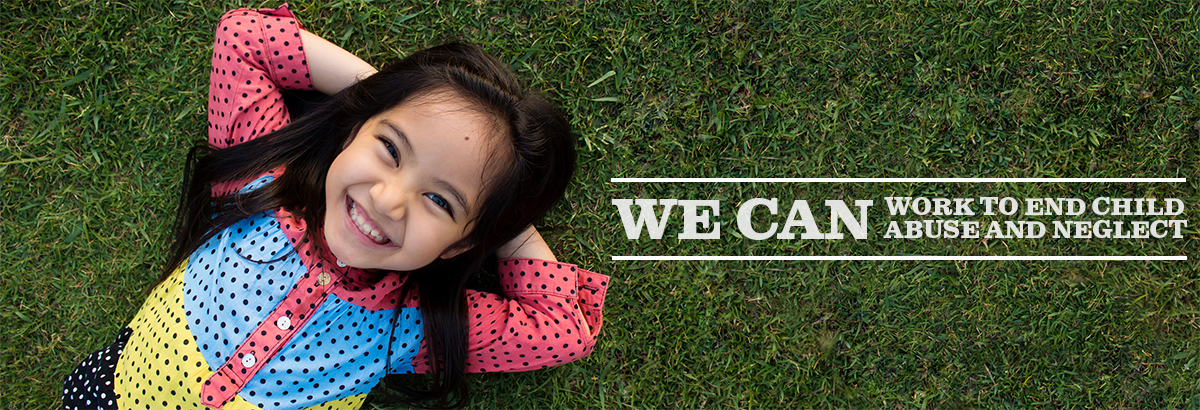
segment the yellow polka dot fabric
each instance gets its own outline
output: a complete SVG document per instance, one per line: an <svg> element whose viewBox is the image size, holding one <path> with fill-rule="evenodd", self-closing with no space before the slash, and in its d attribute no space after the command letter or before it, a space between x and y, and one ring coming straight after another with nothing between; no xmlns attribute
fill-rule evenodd
<svg viewBox="0 0 1200 410"><path fill-rule="evenodd" d="M208 409L200 403L199 392L204 381L213 373L197 348L182 311L182 298L184 265L157 287L128 327L133 331L116 366L114 390L117 394L117 406L122 409ZM316 409L359 409L366 397L363 393L318 405ZM235 398L221 406L224 410L261 409L240 397Z"/></svg>
<svg viewBox="0 0 1200 410"><path fill-rule="evenodd" d="M339 263L327 248L304 240L305 225L282 209L244 218L206 241L151 294L127 328L109 345L87 357L64 379L63 402L66 409L196 409L214 407L225 409L360 409L367 393L388 374L431 372L423 340L424 326L417 285L407 286L407 272L369 272ZM467 303L469 372L532 370L571 362L590 353L602 323L601 312L609 278L565 263L525 259L500 261L499 272L503 295L472 291L465 294ZM237 9L226 13L218 24L212 57L209 100L209 143L227 149L285 126L291 121L279 89L310 89L305 54L298 39L300 26L285 5L275 9ZM247 183L242 180L215 185L214 193L248 192L271 182L274 175L266 175Z"/></svg>
<svg viewBox="0 0 1200 410"><path fill-rule="evenodd" d="M213 373L196 347L185 317L180 310L182 285L181 280L186 264L179 267L170 277L157 287L130 324L132 334L118 362L115 375L115 390L117 394L119 408L131 409L140 408L174 408L178 405L186 409L194 408L198 409L205 408L197 402L188 399L198 397L199 385Z"/></svg>

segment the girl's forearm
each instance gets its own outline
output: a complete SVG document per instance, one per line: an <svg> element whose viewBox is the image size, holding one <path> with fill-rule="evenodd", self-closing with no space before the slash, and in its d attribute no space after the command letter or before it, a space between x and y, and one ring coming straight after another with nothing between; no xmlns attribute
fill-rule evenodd
<svg viewBox="0 0 1200 410"><path fill-rule="evenodd" d="M311 80L315 88L325 94L333 94L376 72L375 68L353 54L322 38L305 30L301 30L301 40L305 48L306 59L310 72Z"/></svg>
<svg viewBox="0 0 1200 410"><path fill-rule="evenodd" d="M552 261L557 261L556 257L537 230L531 224L525 231L509 242L499 248L496 252L497 257L501 259L514 258L528 258Z"/></svg>

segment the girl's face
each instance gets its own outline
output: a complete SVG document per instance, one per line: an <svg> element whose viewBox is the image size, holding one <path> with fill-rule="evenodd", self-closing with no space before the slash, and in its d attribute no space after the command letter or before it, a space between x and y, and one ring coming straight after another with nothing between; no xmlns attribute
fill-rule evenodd
<svg viewBox="0 0 1200 410"><path fill-rule="evenodd" d="M491 122L457 98L436 94L428 98L416 98L375 116L363 124L331 165L326 178L326 213L324 219L324 235L330 249L341 262L357 268L408 271L424 267L438 258L450 258L470 248L455 245L469 233L471 219L480 208L480 197L484 189L484 179L494 176L484 168L495 146L489 136L494 130Z"/></svg>

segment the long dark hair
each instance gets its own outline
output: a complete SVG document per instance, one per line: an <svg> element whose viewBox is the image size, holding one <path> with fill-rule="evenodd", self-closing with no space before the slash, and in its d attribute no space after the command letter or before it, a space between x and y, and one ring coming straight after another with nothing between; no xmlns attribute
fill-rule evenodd
<svg viewBox="0 0 1200 410"><path fill-rule="evenodd" d="M480 271L491 254L544 214L563 195L575 166L575 139L568 122L556 105L540 94L526 90L503 63L472 45L448 44L420 51L384 67L381 71L336 94L280 130L229 149L210 150L205 144L189 151L183 188L176 216L174 244L160 282L202 244L219 231L246 217L282 207L307 223L306 240L324 243L318 236L325 212L325 177L332 162L359 126L380 112L428 94L448 92L496 121L498 139L496 156L490 165L497 167L496 176L481 197L481 208L472 221L474 226L461 243L473 247L451 259L441 259L411 273L406 283L418 286L425 331L424 341L434 374L429 390L397 386L404 400L414 404L453 406L467 397L466 366L467 324L464 289L472 274ZM272 183L248 193L212 197L213 184L249 178L283 168Z"/></svg>

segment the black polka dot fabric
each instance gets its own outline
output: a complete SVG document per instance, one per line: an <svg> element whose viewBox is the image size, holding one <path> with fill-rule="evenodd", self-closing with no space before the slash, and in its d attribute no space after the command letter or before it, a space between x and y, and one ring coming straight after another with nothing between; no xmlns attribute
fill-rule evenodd
<svg viewBox="0 0 1200 410"><path fill-rule="evenodd" d="M217 148L228 148L270 133L290 123L290 118L281 90L313 90L300 33L301 26L285 5L275 9L238 9L227 12L221 19L216 30L210 70L208 108L208 138L210 146ZM245 185L246 179L215 185L214 192L218 195L228 194Z"/></svg>
<svg viewBox="0 0 1200 410"><path fill-rule="evenodd" d="M70 410L95 409L118 409L116 402L116 395L113 382L113 376L117 361L131 333L130 328L125 328L111 345L89 356L71 373L66 377L63 388L63 408Z"/></svg>
<svg viewBox="0 0 1200 410"><path fill-rule="evenodd" d="M67 378L63 402L114 398L118 408L197 408L202 404L229 405L236 402L263 409L293 409L332 405L357 408L367 392L387 374L429 372L428 356L422 345L423 324L417 292L400 301L405 275L391 272L381 278L353 268L334 269L327 250L301 241L304 227L284 211L278 210L243 220L211 238L153 293L117 344L88 359L78 372ZM601 306L608 278L567 264L529 259L501 260L500 279L505 295L474 292L468 294L470 372L521 371L567 363L589 354L601 325ZM330 275L327 284L319 285L321 275ZM268 176L255 187L270 181Z"/></svg>
<svg viewBox="0 0 1200 410"><path fill-rule="evenodd" d="M328 249L303 239L307 226L283 209L251 216L214 235L155 289L116 342L88 357L64 380L63 408L176 409L300 409L305 408L358 409L368 391L387 374L429 372L428 356L422 342L424 325L417 291L403 272L373 273L339 265ZM590 353L601 324L601 312L608 278L568 264L530 259L502 260L500 270L504 295L469 292L469 371L518 371L552 366L578 359ZM237 9L226 14L218 26L210 83L209 142L219 148L231 147L284 126L290 120L277 89L312 89L296 22L286 7L260 10ZM270 183L278 170L255 179L218 184L213 193L249 192Z"/></svg>
<svg viewBox="0 0 1200 410"><path fill-rule="evenodd" d="M591 353L597 333L602 325L602 307L609 280L606 276L584 270L570 264L532 259L512 259L500 261L499 274L504 295L473 291L467 293L469 313L469 360L466 367L468 372L523 371L544 368L577 360ZM416 372L430 372L429 359L422 355L417 358Z"/></svg>

